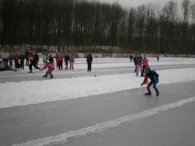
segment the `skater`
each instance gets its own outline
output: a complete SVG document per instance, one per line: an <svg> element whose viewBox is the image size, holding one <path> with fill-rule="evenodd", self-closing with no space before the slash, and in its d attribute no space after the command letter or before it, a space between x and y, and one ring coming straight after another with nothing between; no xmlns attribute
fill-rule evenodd
<svg viewBox="0 0 195 146"><path fill-rule="evenodd" d="M20 68L24 70L24 63L25 57L22 53L22 56L21 54L19 58L20 60Z"/></svg>
<svg viewBox="0 0 195 146"><path fill-rule="evenodd" d="M29 66L28 58L29 52L27 48L25 51L26 66Z"/></svg>
<svg viewBox="0 0 195 146"><path fill-rule="evenodd" d="M74 69L74 55L72 53L69 60L70 65L70 69Z"/></svg>
<svg viewBox="0 0 195 146"><path fill-rule="evenodd" d="M14 58L12 54L13 53L10 53L9 62L11 69L12 67L12 66Z"/></svg>
<svg viewBox="0 0 195 146"><path fill-rule="evenodd" d="M143 66L141 76L144 76L143 72L144 74L145 67L149 66L148 65L148 58L147 60L146 55L144 55L144 58L142 60L142 64Z"/></svg>
<svg viewBox="0 0 195 146"><path fill-rule="evenodd" d="M48 59L50 63L54 63L54 60L51 54L50 54Z"/></svg>
<svg viewBox="0 0 195 146"><path fill-rule="evenodd" d="M59 53L58 56L58 64L59 70L62 70L63 68L62 61L63 63L63 57L62 53Z"/></svg>
<svg viewBox="0 0 195 146"><path fill-rule="evenodd" d="M57 52L56 55L54 57L56 61L56 68L60 67L59 66L59 56Z"/></svg>
<svg viewBox="0 0 195 146"><path fill-rule="evenodd" d="M136 60L137 65L136 66L137 70L136 71L136 75L137 77L140 69L141 74L142 72L142 58L138 53Z"/></svg>
<svg viewBox="0 0 195 146"><path fill-rule="evenodd" d="M38 53L36 51L34 55L34 57L33 55L35 66L36 64L36 67L38 67L39 57ZM35 69L36 69L36 68L35 68Z"/></svg>
<svg viewBox="0 0 195 146"><path fill-rule="evenodd" d="M47 62L45 66L41 69L39 70L41 71L47 68L48 68L47 72L46 73L43 77L48 77L46 76L50 75L50 78L54 78L53 77L52 71L55 69L55 65L53 63Z"/></svg>
<svg viewBox="0 0 195 146"><path fill-rule="evenodd" d="M142 86L143 86L148 78L150 78L150 81L147 87L148 93L145 93L145 95L151 95L150 87L153 83L153 88L154 88L156 92L156 96L159 96L159 92L157 88L156 89L156 85L159 81L159 76L155 71L151 71L149 67L147 67L145 68L145 72L146 76L145 79L141 85Z"/></svg>
<svg viewBox="0 0 195 146"><path fill-rule="evenodd" d="M159 62L159 56L157 54L157 62Z"/></svg>
<svg viewBox="0 0 195 146"><path fill-rule="evenodd" d="M0 60L0 71L5 71L5 64L3 60Z"/></svg>
<svg viewBox="0 0 195 146"><path fill-rule="evenodd" d="M135 67L134 73L135 72L137 71L137 55L136 53L133 59Z"/></svg>
<svg viewBox="0 0 195 146"><path fill-rule="evenodd" d="M33 73L32 70L32 66L34 66L34 68L39 69L40 69L40 68L36 66L32 52L31 54L29 54L28 58L28 62L30 62L29 69L30 70L29 73Z"/></svg>
<svg viewBox="0 0 195 146"><path fill-rule="evenodd" d="M131 56L128 58L130 58L130 62L132 62L133 58L133 55L129 55Z"/></svg>
<svg viewBox="0 0 195 146"><path fill-rule="evenodd" d="M47 61L47 58L46 53L43 53L42 58L43 62L43 66L45 66Z"/></svg>
<svg viewBox="0 0 195 146"><path fill-rule="evenodd" d="M89 51L88 54L86 58L87 58L88 70L89 73L91 70L91 64L93 60L92 56Z"/></svg>
<svg viewBox="0 0 195 146"><path fill-rule="evenodd" d="M14 54L14 59L15 67L14 71L16 71L20 68L19 55L17 51L15 55Z"/></svg>
<svg viewBox="0 0 195 146"><path fill-rule="evenodd" d="M69 69L68 68L68 66L69 56L67 52L64 58L65 66L65 70Z"/></svg>
<svg viewBox="0 0 195 146"><path fill-rule="evenodd" d="M5 65L8 64L8 60L10 56L9 52L7 52L6 48L3 53L2 52L1 56Z"/></svg>

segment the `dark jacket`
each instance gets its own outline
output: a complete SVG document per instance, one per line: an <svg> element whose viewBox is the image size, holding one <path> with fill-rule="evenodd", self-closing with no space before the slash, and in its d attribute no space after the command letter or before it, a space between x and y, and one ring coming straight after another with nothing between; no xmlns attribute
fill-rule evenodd
<svg viewBox="0 0 195 146"><path fill-rule="evenodd" d="M86 58L87 58L87 62L92 62L93 60L92 55L90 54L88 54Z"/></svg>
<svg viewBox="0 0 195 146"><path fill-rule="evenodd" d="M65 55L64 60L67 61L69 60L69 56L67 55Z"/></svg>
<svg viewBox="0 0 195 146"><path fill-rule="evenodd" d="M25 58L27 58L30 53L27 51L25 53Z"/></svg>
<svg viewBox="0 0 195 146"><path fill-rule="evenodd" d="M137 57L136 59L137 65L141 65L142 58L141 57Z"/></svg>
<svg viewBox="0 0 195 146"><path fill-rule="evenodd" d="M154 82L159 76L155 71L151 71L151 69L147 74L146 72L146 76L145 79L143 83L145 83L145 82L148 78L152 81L150 82Z"/></svg>
<svg viewBox="0 0 195 146"><path fill-rule="evenodd" d="M137 65L137 57L134 57L133 60L134 61L134 65Z"/></svg>
<svg viewBox="0 0 195 146"><path fill-rule="evenodd" d="M54 62L53 57L51 55L49 58L49 62L52 63Z"/></svg>

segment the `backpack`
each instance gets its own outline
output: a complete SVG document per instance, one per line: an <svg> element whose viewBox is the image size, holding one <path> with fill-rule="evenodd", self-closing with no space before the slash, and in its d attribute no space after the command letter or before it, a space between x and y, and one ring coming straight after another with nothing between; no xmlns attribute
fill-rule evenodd
<svg viewBox="0 0 195 146"><path fill-rule="evenodd" d="M159 76L158 72L157 74L156 71L152 71L154 75L154 78L158 78Z"/></svg>

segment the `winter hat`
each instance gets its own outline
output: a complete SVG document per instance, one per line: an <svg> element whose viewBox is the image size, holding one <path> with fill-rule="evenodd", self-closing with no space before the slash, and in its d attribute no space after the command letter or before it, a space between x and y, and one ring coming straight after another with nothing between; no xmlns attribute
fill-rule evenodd
<svg viewBox="0 0 195 146"><path fill-rule="evenodd" d="M145 71L150 71L151 70L149 66L147 66L146 68L145 66Z"/></svg>

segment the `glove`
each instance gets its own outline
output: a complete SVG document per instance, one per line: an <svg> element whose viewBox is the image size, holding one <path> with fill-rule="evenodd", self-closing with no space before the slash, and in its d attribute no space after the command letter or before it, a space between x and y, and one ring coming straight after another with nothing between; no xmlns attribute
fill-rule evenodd
<svg viewBox="0 0 195 146"><path fill-rule="evenodd" d="M145 84L143 83L140 85L143 86Z"/></svg>

